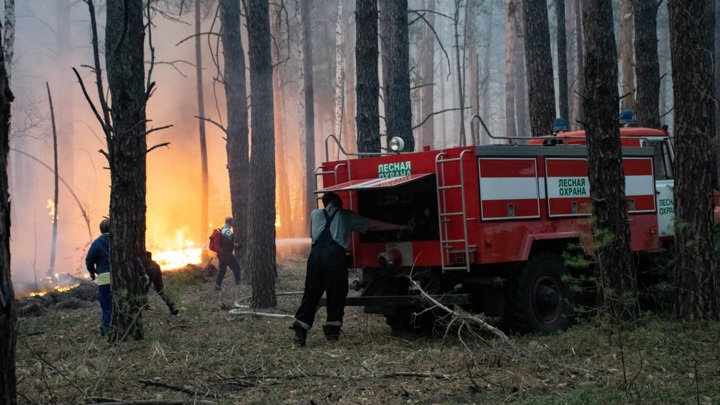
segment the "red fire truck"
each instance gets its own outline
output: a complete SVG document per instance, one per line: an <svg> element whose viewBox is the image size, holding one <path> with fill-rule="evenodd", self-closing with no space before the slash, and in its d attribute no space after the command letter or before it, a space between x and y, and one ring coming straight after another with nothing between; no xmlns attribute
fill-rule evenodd
<svg viewBox="0 0 720 405"><path fill-rule="evenodd" d="M572 317L575 298L565 276L572 273L561 256L571 246L579 246L588 257L594 252L590 223L591 206L584 131L577 131L536 138L531 142L513 139L507 144L456 147L407 153L398 153L325 162L316 173L323 183L316 193L335 191L342 197L346 207L367 217L400 224L413 222L412 232L374 232L353 235L349 255L358 278L351 285L360 293L348 296L348 305L364 305L366 313L384 314L388 324L396 331L432 325L431 313L418 311L420 300L409 278L415 280L421 288L443 302L502 318L504 323L515 331L549 333L566 328ZM673 234L672 149L667 132L658 129L623 127L621 131L627 204L631 234L631 249L637 253L661 251Z"/></svg>

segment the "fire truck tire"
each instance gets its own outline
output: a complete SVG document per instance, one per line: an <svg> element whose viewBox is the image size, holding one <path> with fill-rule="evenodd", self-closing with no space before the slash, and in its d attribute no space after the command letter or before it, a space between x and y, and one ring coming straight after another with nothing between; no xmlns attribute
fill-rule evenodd
<svg viewBox="0 0 720 405"><path fill-rule="evenodd" d="M533 332L543 334L549 334L566 329L572 320L574 299L567 282L563 281L563 276L568 274L561 258L551 253L541 253L530 258L523 269L513 277L508 306L505 315L505 323L511 330L523 333Z"/></svg>

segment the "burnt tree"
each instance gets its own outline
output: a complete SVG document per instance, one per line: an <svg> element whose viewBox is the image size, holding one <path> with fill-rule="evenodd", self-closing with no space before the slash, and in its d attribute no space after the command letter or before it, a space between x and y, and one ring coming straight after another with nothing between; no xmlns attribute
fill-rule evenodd
<svg viewBox="0 0 720 405"><path fill-rule="evenodd" d="M601 288L606 309L614 320L627 320L636 318L638 313L636 270L630 247L630 234L626 204L618 115L619 98L617 85L618 75L616 46L613 30L612 0L582 0L582 20L584 31L585 87L584 108L586 112L586 125L590 195L593 207L593 232L596 244L595 248L601 280Z"/></svg>
<svg viewBox="0 0 720 405"><path fill-rule="evenodd" d="M108 84L111 101L112 132L107 143L107 157L110 169L111 187L110 193L112 293L113 297L113 316L112 323L119 337L131 336L140 340L143 336L141 307L144 302L144 290L136 265L138 259L145 250L146 208L146 104L150 89L146 91L144 65L144 37L143 0L108 0L106 4L106 23L105 50Z"/></svg>
<svg viewBox="0 0 720 405"><path fill-rule="evenodd" d="M357 148L360 153L366 152L371 153L380 151L379 122L379 99L378 48L378 15L377 2L373 0L357 0L356 11L356 82L357 114L356 118L357 128Z"/></svg>
<svg viewBox="0 0 720 405"><path fill-rule="evenodd" d="M545 0L523 0L523 20L525 47L525 59L527 74L531 135L538 136L551 133L553 128L553 121L555 117L555 101L552 60L550 48L550 41L547 9Z"/></svg>
<svg viewBox="0 0 720 405"><path fill-rule="evenodd" d="M253 269L252 308L267 308L276 306L275 284L276 270L275 229L275 182L274 141L273 92L269 10L269 0L248 0L249 66L250 70L252 139L251 146L250 173L251 188L256 198L250 199L248 217L248 235L252 236L248 241L248 264Z"/></svg>
<svg viewBox="0 0 720 405"><path fill-rule="evenodd" d="M635 49L636 91L635 109L637 125L655 128L660 128L659 106L660 88L660 70L658 53L657 17L659 2L655 0L634 0Z"/></svg>
<svg viewBox="0 0 720 405"><path fill-rule="evenodd" d="M247 209L249 198L249 179L246 175L249 171L248 113L245 71L245 57L241 39L240 18L240 8L238 0L220 0L221 39L223 48L224 60L223 81L226 97L227 119L226 136L227 134L226 153L230 187L231 205L235 243L245 247L247 243L247 233L242 231L248 229ZM245 262L247 249L240 249L235 252L241 264Z"/></svg>
<svg viewBox="0 0 720 405"><path fill-rule="evenodd" d="M17 399L16 382L16 359L17 317L14 302L14 291L11 279L10 258L10 205L8 171L8 159L11 109L10 104L14 98L10 88L4 59L4 53L0 51L0 404L15 404ZM3 44L0 40L0 49Z"/></svg>
<svg viewBox="0 0 720 405"><path fill-rule="evenodd" d="M685 320L710 318L717 319L720 314L718 302L718 280L714 251L713 226L712 177L714 154L711 145L714 130L712 116L714 107L713 92L713 67L712 52L708 52L709 40L706 25L714 14L711 3L706 0L670 0L668 4L674 105L675 116L674 125L675 146L676 150L674 204L676 222L675 229L675 314L678 319Z"/></svg>

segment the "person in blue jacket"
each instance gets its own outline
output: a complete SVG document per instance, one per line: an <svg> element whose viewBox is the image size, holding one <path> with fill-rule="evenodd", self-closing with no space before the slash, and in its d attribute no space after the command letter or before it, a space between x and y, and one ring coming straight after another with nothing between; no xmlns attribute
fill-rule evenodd
<svg viewBox="0 0 720 405"><path fill-rule="evenodd" d="M86 258L86 267L92 279L97 280L98 290L98 297L102 311L102 318L100 330L102 336L110 331L112 308L110 266L110 219L106 218L100 222L99 227L101 234L91 245Z"/></svg>

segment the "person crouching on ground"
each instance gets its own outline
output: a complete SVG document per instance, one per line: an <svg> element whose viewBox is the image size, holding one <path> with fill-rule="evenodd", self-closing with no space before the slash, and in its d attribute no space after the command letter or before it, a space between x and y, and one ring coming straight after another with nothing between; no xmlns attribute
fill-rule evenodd
<svg viewBox="0 0 720 405"><path fill-rule="evenodd" d="M363 233L369 230L378 231L407 230L408 225L399 225L366 218L352 211L343 209L343 201L336 193L328 192L323 195L322 199L325 209L314 209L311 214L311 229L312 247L307 263L307 268L303 298L295 316L295 320L291 328L295 330L294 342L300 346L305 346L307 333L313 324L317 306L325 291L327 300L327 321L322 327L327 340L332 341L338 340L341 327L343 323L344 312L348 290L348 275L346 261L346 251L353 230Z"/></svg>
<svg viewBox="0 0 720 405"><path fill-rule="evenodd" d="M234 246L232 228L233 217L226 217L225 222L221 230L220 245L221 243L221 251L217 254L219 263L218 267L218 271L216 279L215 291L220 291L227 267L230 267L233 273L235 280L235 284L239 285L241 281L240 267L239 263L233 254Z"/></svg>
<svg viewBox="0 0 720 405"><path fill-rule="evenodd" d="M148 277L149 281L146 287L146 293L149 292L150 286L152 285L156 292L164 301L172 315L178 315L179 312L175 304L168 296L164 289L164 285L162 277L162 270L158 263L152 259L152 254L150 251L146 251L142 263Z"/></svg>
<svg viewBox="0 0 720 405"><path fill-rule="evenodd" d="M106 218L100 222L99 227L101 234L91 245L86 258L86 266L92 280L97 280L98 290L98 299L101 305L102 315L100 330L101 335L105 335L109 332L111 324L112 307L110 267L110 219Z"/></svg>

